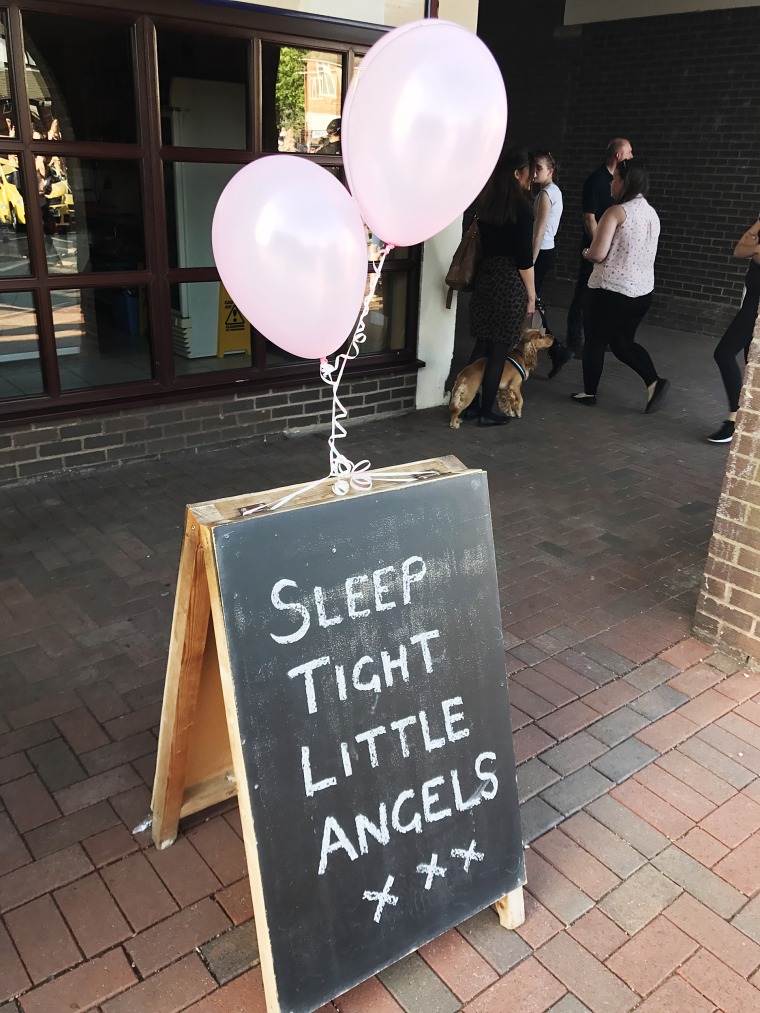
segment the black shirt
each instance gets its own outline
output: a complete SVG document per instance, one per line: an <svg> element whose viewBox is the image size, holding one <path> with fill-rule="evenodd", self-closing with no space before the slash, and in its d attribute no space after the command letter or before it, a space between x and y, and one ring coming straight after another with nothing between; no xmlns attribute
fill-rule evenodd
<svg viewBox="0 0 760 1013"><path fill-rule="evenodd" d="M527 270L533 266L532 248L534 219L530 207L526 207L525 211L520 213L516 221L499 224L478 220L481 239L482 256L503 256L515 258L517 270Z"/></svg>
<svg viewBox="0 0 760 1013"><path fill-rule="evenodd" d="M594 214L597 223L603 214L614 202L611 193L610 187L613 177L606 165L602 164L585 181L582 192L582 214ZM584 225L581 249L589 246L592 240Z"/></svg>

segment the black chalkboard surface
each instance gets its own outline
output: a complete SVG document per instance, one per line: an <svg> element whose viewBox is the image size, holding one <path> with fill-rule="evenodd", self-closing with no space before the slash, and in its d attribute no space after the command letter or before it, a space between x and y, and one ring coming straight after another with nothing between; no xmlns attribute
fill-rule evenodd
<svg viewBox="0 0 760 1013"><path fill-rule="evenodd" d="M213 543L246 781L237 791L250 797L256 857L279 1008L288 1013L308 1013L521 885L525 881L499 602L485 474L471 471L416 485L223 523L213 527Z"/></svg>

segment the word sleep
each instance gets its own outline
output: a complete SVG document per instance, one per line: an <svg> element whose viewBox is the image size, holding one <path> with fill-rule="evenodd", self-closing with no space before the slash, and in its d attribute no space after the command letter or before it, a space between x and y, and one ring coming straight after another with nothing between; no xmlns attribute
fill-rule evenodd
<svg viewBox="0 0 760 1013"><path fill-rule="evenodd" d="M399 571L395 565L379 568L371 574L362 574L348 578L343 585L342 596L345 600L345 616L338 611L331 615L327 614L325 590L320 586L315 586L312 593L317 621L320 627L327 628L342 623L345 618L358 619L368 617L372 611L381 612L396 608L399 603L406 605L410 604L412 585L422 580L428 570L424 561L420 556L411 556L402 563ZM273 607L279 611L287 612L293 620L300 619L299 628L287 633L278 634L270 632L271 639L280 644L295 643L305 636L312 624L312 614L304 600L283 600L282 593L289 588L298 589L297 582L287 579L281 579L273 586L270 597ZM341 593L337 588L329 597L333 599L340 597Z"/></svg>
<svg viewBox="0 0 760 1013"><path fill-rule="evenodd" d="M400 644L393 657L388 651L382 651L379 664L382 668L382 678L376 667L378 663L369 655L363 656L350 667L350 683L356 691L380 693L385 685L388 689L393 686L395 672L405 683L410 681L408 650L406 644ZM339 700L343 702L347 700L348 680L345 664L332 664L330 656L326 655L308 661L289 670L287 674L292 679L303 676L308 711L311 715L318 712L314 673L322 669L332 667ZM408 641L412 648L418 647L427 673L431 674L433 670L433 659L427 642L440 636L439 630L429 630L411 636ZM325 676L325 672L319 672L319 676Z"/></svg>
<svg viewBox="0 0 760 1013"><path fill-rule="evenodd" d="M322 875L326 872L330 855L343 851L352 862L369 852L369 837L383 846L389 844L391 829L399 834L422 833L424 823L434 823L451 817L453 812L464 812L496 797L500 784L495 773L486 766L496 762L495 752L483 751L475 759L474 770L479 782L468 795L463 791L458 771L452 768L447 777L438 776L424 782L418 793L409 788L400 793L390 807L384 802L379 804L376 823L361 813L357 814L350 828L343 827L333 815L326 818L323 827L318 874ZM448 798L442 799L439 789L446 786L449 790Z"/></svg>
<svg viewBox="0 0 760 1013"><path fill-rule="evenodd" d="M430 753L445 746L447 742L454 742L469 736L471 730L467 727L456 727L465 721L461 696L442 701L441 706L443 717L442 735L431 732L431 723L425 710L390 722L388 727L380 725L357 734L353 741L360 745L366 744L367 754L371 768L379 767L378 740L385 744L387 735L395 753L396 748L394 731L398 738L398 746L404 759L411 755L413 742L419 748L420 741L426 752ZM315 780L313 772L310 747L302 746L302 767L305 793L308 797L337 784L337 774ZM343 741L339 743L343 773L347 778L353 775L353 764L348 742ZM386 748L383 754L386 758L390 750Z"/></svg>

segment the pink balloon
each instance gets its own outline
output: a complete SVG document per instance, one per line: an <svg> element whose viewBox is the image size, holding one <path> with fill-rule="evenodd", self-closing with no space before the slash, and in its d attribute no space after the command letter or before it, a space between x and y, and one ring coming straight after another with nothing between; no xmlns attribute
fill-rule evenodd
<svg viewBox="0 0 760 1013"><path fill-rule="evenodd" d="M452 222L469 206L488 180L503 146L507 119L507 100L502 75L490 51L478 37L452 22L426 18L393 30L372 47L361 62L355 82L350 86L342 114L341 145L349 186L371 231L390 244L405 246L423 242Z"/></svg>
<svg viewBox="0 0 760 1013"><path fill-rule="evenodd" d="M290 353L305 358L320 358L331 354L345 342L357 320L364 297L367 275L367 249L364 229L358 207L346 188L326 169L295 155L273 155L250 162L231 179L219 198L213 218L212 241L214 257L222 282L241 313L268 339Z"/></svg>

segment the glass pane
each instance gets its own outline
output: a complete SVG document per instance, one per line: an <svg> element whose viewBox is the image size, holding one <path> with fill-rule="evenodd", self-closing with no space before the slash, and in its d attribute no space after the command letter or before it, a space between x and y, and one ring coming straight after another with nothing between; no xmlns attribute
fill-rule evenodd
<svg viewBox="0 0 760 1013"><path fill-rule="evenodd" d="M44 393L44 386L39 351L37 319L32 294L28 292L0 293L0 399L5 400Z"/></svg>
<svg viewBox="0 0 760 1013"><path fill-rule="evenodd" d="M36 161L41 192L43 226L49 271L54 274L133 270L143 269L145 265L145 248L142 192L138 163L118 160L38 157Z"/></svg>
<svg viewBox="0 0 760 1013"><path fill-rule="evenodd" d="M262 44L262 146L264 151L340 154L340 122L342 83L342 54L323 52L269 44Z"/></svg>
<svg viewBox="0 0 760 1013"><path fill-rule="evenodd" d="M214 263L211 242L211 224L216 204L223 189L229 181L240 169L239 165L177 162L164 165L164 174L167 217L169 260L171 267L212 267Z"/></svg>
<svg viewBox="0 0 760 1013"><path fill-rule="evenodd" d="M115 385L148 380L152 377L147 288L143 286L129 287L66 290L51 292L56 347L59 358L59 369L62 390L68 390Z"/></svg>
<svg viewBox="0 0 760 1013"><path fill-rule="evenodd" d="M176 376L251 367L251 329L219 282L180 283L171 287L172 335Z"/></svg>
<svg viewBox="0 0 760 1013"><path fill-rule="evenodd" d="M248 94L247 43L242 40L160 30L157 37L162 138L164 144L192 147L243 149L250 147Z"/></svg>
<svg viewBox="0 0 760 1013"><path fill-rule="evenodd" d="M0 155L0 276L24 276L30 274L29 254L26 230L26 214L24 198L23 177L19 167L18 156L14 154Z"/></svg>
<svg viewBox="0 0 760 1013"><path fill-rule="evenodd" d="M131 143L137 141L135 84L134 80L131 26L102 23L72 17L25 12L23 17L26 83L29 97L32 131L35 139L122 142Z"/></svg>
<svg viewBox="0 0 760 1013"><path fill-rule="evenodd" d="M362 355L401 350L405 347L407 274L403 272L387 272L381 276L372 299L365 327L367 338L360 350Z"/></svg>
<svg viewBox="0 0 760 1013"><path fill-rule="evenodd" d="M9 48L6 41L7 37L6 25L4 12L0 10L0 136L11 137L16 137L17 132L16 128L15 105L12 82L12 74Z"/></svg>

